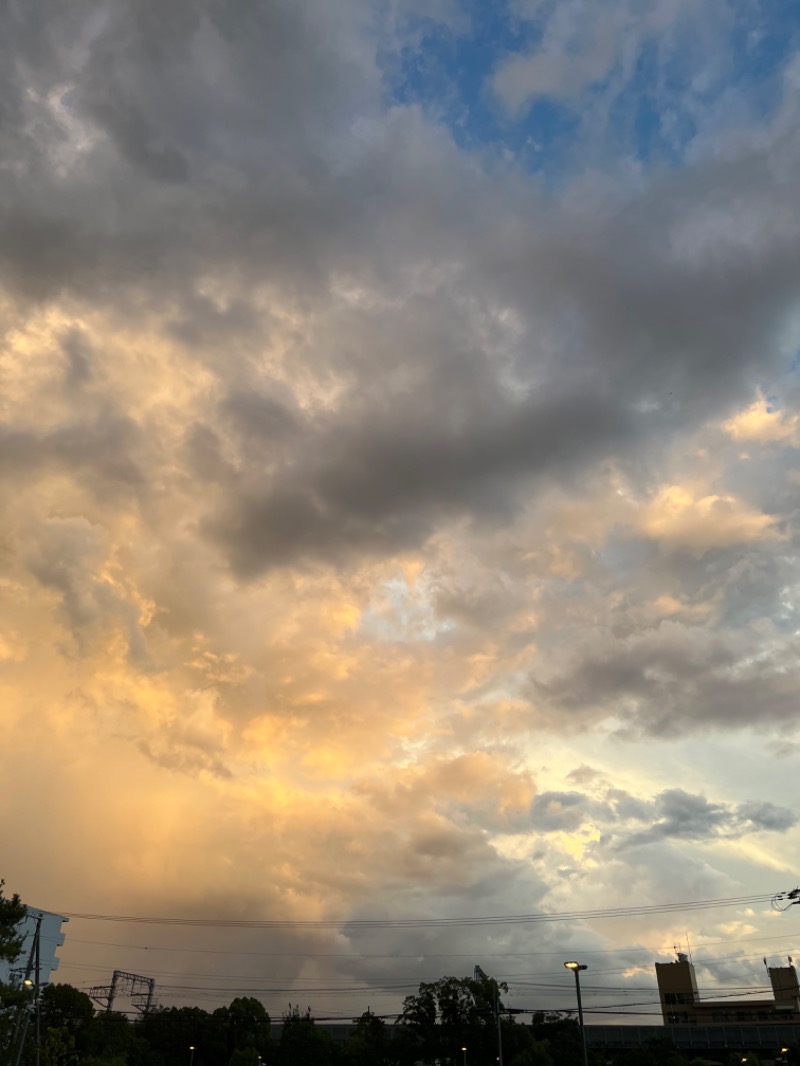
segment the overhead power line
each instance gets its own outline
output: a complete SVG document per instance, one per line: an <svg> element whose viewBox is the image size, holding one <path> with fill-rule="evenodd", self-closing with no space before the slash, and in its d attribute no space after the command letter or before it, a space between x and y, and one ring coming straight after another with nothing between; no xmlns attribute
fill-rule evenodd
<svg viewBox="0 0 800 1066"><path fill-rule="evenodd" d="M70 935L69 944L89 945L95 947L113 947L152 953L164 953L243 956L277 958L350 959L407 959L462 958L473 959L477 952L484 958L561 958L564 949L546 951L510 951L488 952L482 946L468 952L420 951L407 953L394 951L384 952L257 951L229 948L192 947L157 944L140 944L101 940L87 940ZM652 955L661 953L660 947L629 946L620 948L590 949L582 948L581 955L602 956L620 954L628 956L636 954ZM751 955L737 954L704 958L694 961L707 966L719 964L723 960L737 960L762 957L763 950ZM781 941L784 945L787 941L786 932L768 937L738 937L736 943L745 943ZM729 937L723 940L705 941L700 946L705 949L732 942ZM625 972L621 970L603 972Z"/></svg>
<svg viewBox="0 0 800 1066"><path fill-rule="evenodd" d="M749 896L698 900L620 908L604 908L581 911L471 917L442 918L306 920L270 920L215 918L159 917L70 912L62 909L57 912L71 919L138 924L239 929L328 929L333 928L364 929L419 928L465 926L479 927L564 921L579 921L601 918L627 917L770 903L777 898L774 893Z"/></svg>

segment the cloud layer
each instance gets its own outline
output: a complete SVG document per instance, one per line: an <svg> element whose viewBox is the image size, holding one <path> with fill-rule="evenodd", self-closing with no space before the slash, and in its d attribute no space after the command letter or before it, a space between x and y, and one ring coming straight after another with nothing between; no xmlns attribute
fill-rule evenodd
<svg viewBox="0 0 800 1066"><path fill-rule="evenodd" d="M797 293L800 289L797 58L787 50L768 79L753 44L751 84L732 77L744 15L735 4L709 4L699 22L690 4L608 2L592 21L584 4L517 5L502 17L518 36L489 41L478 103L497 125L477 146L454 120L458 73L442 67L441 96L420 96L408 57L428 71L443 40L455 55L480 28L469 6L421 12L401 3L390 20L363 4L240 0L228 5L140 1L85 10L33 2L15 10L0 60L0 311L2 315L0 661L6 795L27 797L34 834L15 836L16 804L0 807L9 887L52 909L342 921L340 933L287 931L263 949L291 956L280 980L391 982L393 953L414 956L418 980L489 958L513 976L513 936L434 931L364 933L345 924L366 916L435 918L579 909L589 881L595 906L753 895L790 887L799 845L792 796L797 756ZM638 952L668 949L672 930L634 917L625 929L571 924L541 935L540 952L621 950L633 976ZM663 79L651 99L662 130L690 112L667 165L645 153L625 103L648 55ZM538 137L542 98L584 115L566 155L555 124L535 168L513 139ZM77 934L69 980L142 964L112 947L83 956ZM720 67L707 70L680 42L719 33ZM185 938L164 973L215 967L213 954L193 961ZM768 918L743 914L737 936L767 936ZM686 64L679 112L667 76L680 53ZM727 934L711 917L697 934L716 944ZM241 944L229 974L251 965Z"/></svg>

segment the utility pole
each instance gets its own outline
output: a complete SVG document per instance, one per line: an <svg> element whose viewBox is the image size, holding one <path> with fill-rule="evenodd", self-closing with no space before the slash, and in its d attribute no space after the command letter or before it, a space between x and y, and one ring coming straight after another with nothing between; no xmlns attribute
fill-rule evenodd
<svg viewBox="0 0 800 1066"><path fill-rule="evenodd" d="M41 980L40 976L41 966L40 952L41 930L42 915L40 913L37 918L37 922L34 945L35 947L35 973L34 996L35 1022L35 1058L36 1066L40 1066L41 1056L40 1007L40 986Z"/></svg>
<svg viewBox="0 0 800 1066"><path fill-rule="evenodd" d="M30 987L33 983L34 991L34 1007L36 1014L36 1046L37 1066L40 1062L39 1041L39 1002L40 972L40 941L42 913L36 917L36 926L33 941L26 965L25 973L22 984L23 988ZM10 1061L13 1066L19 1066L23 1051L30 1019L30 1013L23 1004L19 1010L11 1046L12 1050ZM36 972L35 981L31 982L31 975L35 965Z"/></svg>

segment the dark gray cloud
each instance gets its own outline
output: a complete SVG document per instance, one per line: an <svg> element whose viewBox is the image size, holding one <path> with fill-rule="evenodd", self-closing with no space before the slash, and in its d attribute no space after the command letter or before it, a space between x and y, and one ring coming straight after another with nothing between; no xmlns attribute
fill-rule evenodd
<svg viewBox="0 0 800 1066"><path fill-rule="evenodd" d="M704 795L689 793L680 788L666 789L648 801L619 789L608 789L599 797L577 792L541 792L531 807L531 823L538 832L574 832L590 822L605 832L601 847L628 848L669 840L708 841L723 838L734 838L761 831L782 832L796 825L799 818L792 810L769 803L749 801L738 805L711 802ZM648 828L636 829L636 825L646 823Z"/></svg>
<svg viewBox="0 0 800 1066"><path fill-rule="evenodd" d="M128 416L109 411L82 418L70 418L51 429L38 429L34 425L0 424L0 462L7 476L26 477L54 468L62 468L80 476L87 473L93 475L86 478L86 485L99 492L129 493L143 487L144 475L140 465L140 432L136 422Z"/></svg>
<svg viewBox="0 0 800 1066"><path fill-rule="evenodd" d="M343 419L317 433L310 431L265 492L223 501L224 518L211 523L239 573L248 574L308 556L341 561L351 553L388 552L421 544L433 530L437 521L449 515L507 513L512 501L511 491L521 475L557 471L594 450L605 450L608 440L625 432L620 421L600 406L581 397L566 397L546 405L507 403L489 419L465 415L462 425L452 425L452 413L415 415L406 407L366 421ZM260 434L269 433L275 412L262 411ZM570 428L580 423L581 435Z"/></svg>
<svg viewBox="0 0 800 1066"><path fill-rule="evenodd" d="M5 215L6 281L40 298L67 289L128 305L133 290L150 305L174 306L173 329L201 350L213 340L215 366L224 374L218 349L255 328L252 294L269 279L275 305L288 298L321 315L327 325L298 359L313 372L326 365L346 379L345 398L321 420L308 419L280 469L237 480L206 524L239 575L253 575L300 558L341 562L354 550L381 553L422 544L443 517L471 515L503 521L520 510L540 476L560 477L609 457L637 468L675 435L728 408L752 386L757 352L759 374L782 358L776 342L800 281L795 229L770 220L796 216L796 185L780 166L784 148L774 145L775 168L765 168L762 152L706 163L588 215L554 203L547 213L509 172L490 183L411 115L399 114L375 136L354 133L354 112L369 126L378 76L367 49L358 44L359 15L346 4L337 28L321 8L305 19L293 5L241 2L231 7L139 4L45 21L45 7L33 5L18 28L22 43L12 71L34 94L17 92L10 107L21 176ZM394 309L345 317L333 310L330 286L341 280ZM85 131L86 146L60 168L43 164L50 139L67 140L70 121ZM237 291L229 311L214 311L198 292L207 276L226 278ZM744 199L748 218L763 219L764 229L741 232L731 205ZM40 139L23 139L34 106L44 127ZM426 269L434 280L424 300L412 284ZM193 318L196 313L214 326L205 338ZM250 381L233 383L235 406ZM697 233L711 217L716 223L700 243ZM502 314L516 323L513 331L498 324ZM56 108L51 93L67 84Z"/></svg>
<svg viewBox="0 0 800 1066"><path fill-rule="evenodd" d="M654 802L655 821L649 829L631 835L626 842L629 847L651 843L667 838L692 840L713 839L720 837L738 837L750 832L784 830L797 824L797 815L784 808L778 808L769 803L747 803L732 807L710 802L703 796L690 794L678 788L667 790L659 795Z"/></svg>
<svg viewBox="0 0 800 1066"><path fill-rule="evenodd" d="M678 736L687 728L744 726L757 719L790 727L794 723L798 696L797 651L792 640L752 627L722 630L671 621L618 639L610 632L596 631L563 671L545 680L536 680L531 691L531 700L552 711L580 717L613 714L624 732ZM769 654L752 654L762 644Z"/></svg>

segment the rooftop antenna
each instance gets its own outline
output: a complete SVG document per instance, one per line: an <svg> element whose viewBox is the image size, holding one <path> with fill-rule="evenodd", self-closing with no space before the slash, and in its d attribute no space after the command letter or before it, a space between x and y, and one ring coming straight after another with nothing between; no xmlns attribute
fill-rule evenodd
<svg viewBox="0 0 800 1066"><path fill-rule="evenodd" d="M689 961L693 966L693 962L688 929L686 933L687 946L687 950L689 957Z"/></svg>

